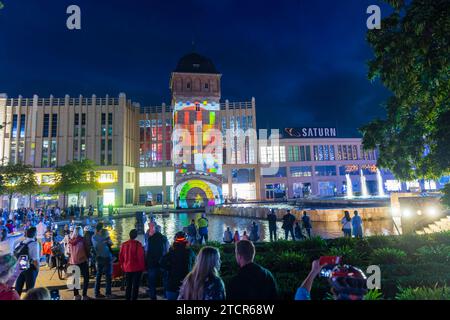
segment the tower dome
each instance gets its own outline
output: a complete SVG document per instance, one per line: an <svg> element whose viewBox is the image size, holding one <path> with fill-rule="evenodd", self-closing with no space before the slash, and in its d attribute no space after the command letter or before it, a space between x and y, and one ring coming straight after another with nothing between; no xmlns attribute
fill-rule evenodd
<svg viewBox="0 0 450 320"><path fill-rule="evenodd" d="M206 57L194 52L193 52L184 56L179 60L176 68L173 72L186 73L194 73L215 74L219 74L212 60Z"/></svg>

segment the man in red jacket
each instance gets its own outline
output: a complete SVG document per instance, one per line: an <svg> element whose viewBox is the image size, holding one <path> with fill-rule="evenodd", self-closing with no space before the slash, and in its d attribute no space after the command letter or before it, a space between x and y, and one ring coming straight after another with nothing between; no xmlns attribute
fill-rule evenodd
<svg viewBox="0 0 450 320"><path fill-rule="evenodd" d="M125 272L126 282L126 300L137 300L139 291L139 287L142 273L145 269L145 260L144 249L141 243L136 240L138 233L136 229L132 229L129 234L130 239L122 244L120 249L119 258L119 262L121 269Z"/></svg>

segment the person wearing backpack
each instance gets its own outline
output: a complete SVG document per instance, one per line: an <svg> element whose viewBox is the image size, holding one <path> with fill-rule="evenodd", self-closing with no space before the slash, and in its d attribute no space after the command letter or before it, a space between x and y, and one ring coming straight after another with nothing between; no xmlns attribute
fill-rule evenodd
<svg viewBox="0 0 450 320"><path fill-rule="evenodd" d="M36 233L37 231L35 227L30 227L26 232L26 239L19 243L19 244L14 251L14 255L19 261L22 256L26 257L28 260L28 268L24 269L19 275L16 281L16 285L15 287L17 292L20 296L23 290L25 283L27 291L34 288L37 277L39 272L40 262L40 252L39 244L36 239Z"/></svg>
<svg viewBox="0 0 450 320"><path fill-rule="evenodd" d="M148 294L151 300L157 300L156 291L156 282L158 277L162 274L163 281L164 291L166 291L166 282L167 275L161 267L160 262L161 258L168 252L170 246L167 237L161 234L161 230L160 226L155 226L155 233L149 237L147 244L146 253L146 262L148 281Z"/></svg>

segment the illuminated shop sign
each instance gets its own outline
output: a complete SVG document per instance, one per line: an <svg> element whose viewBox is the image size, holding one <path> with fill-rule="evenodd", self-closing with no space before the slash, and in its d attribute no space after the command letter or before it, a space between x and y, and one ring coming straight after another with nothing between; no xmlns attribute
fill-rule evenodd
<svg viewBox="0 0 450 320"><path fill-rule="evenodd" d="M328 137L337 137L337 132L336 128L330 127L301 127L299 128L285 128L284 132L284 136L287 138L307 138Z"/></svg>
<svg viewBox="0 0 450 320"><path fill-rule="evenodd" d="M118 181L118 172L116 171L98 171L97 173L98 175L98 179L96 180L100 183L114 183Z"/></svg>

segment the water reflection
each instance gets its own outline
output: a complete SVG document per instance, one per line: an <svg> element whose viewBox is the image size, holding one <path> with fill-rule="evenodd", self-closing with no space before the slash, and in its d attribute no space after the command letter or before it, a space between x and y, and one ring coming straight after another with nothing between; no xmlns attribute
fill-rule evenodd
<svg viewBox="0 0 450 320"><path fill-rule="evenodd" d="M208 215L209 225L209 240L222 242L223 233L227 226L233 231L237 230L241 236L245 229L249 233L252 221L256 221L260 227L260 239L263 241L270 239L267 221L247 218L226 216ZM188 225L192 219L197 219L200 214L190 213L173 213L169 214L154 214L157 224L161 226L162 231L171 241L176 233ZM136 227L136 217L125 218L113 219L104 221L110 228L111 237L115 245L117 245L129 239L128 236L130 230ZM339 222L313 222L313 235L319 235L324 238L334 238L342 236L341 225ZM382 220L378 221L365 221L363 226L365 236L379 234L389 235L394 233L394 228L391 220ZM281 227L281 222L278 222L278 237L284 237L284 231ZM144 228L146 232L148 228L147 223L144 223Z"/></svg>

